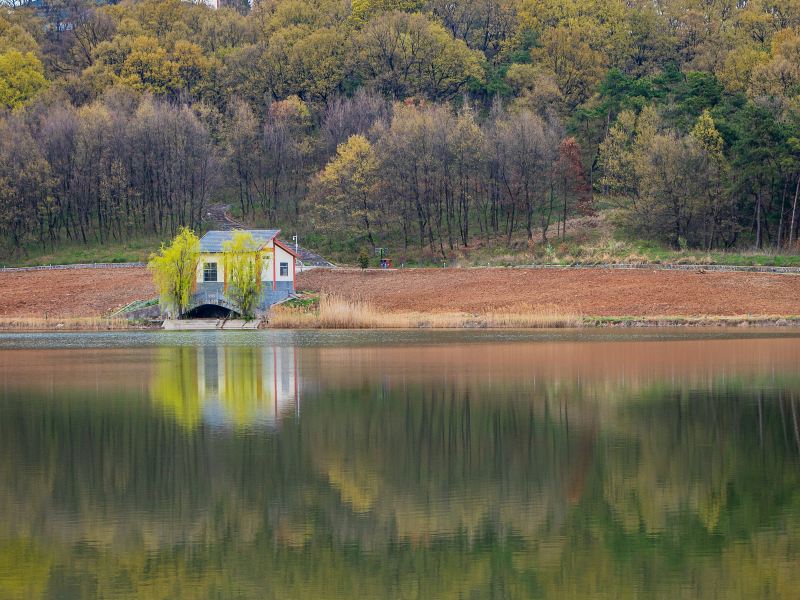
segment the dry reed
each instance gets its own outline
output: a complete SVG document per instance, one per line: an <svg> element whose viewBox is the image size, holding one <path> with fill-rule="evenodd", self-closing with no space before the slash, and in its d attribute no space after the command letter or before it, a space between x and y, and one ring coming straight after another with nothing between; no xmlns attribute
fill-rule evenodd
<svg viewBox="0 0 800 600"><path fill-rule="evenodd" d="M391 312L379 309L367 302L330 295L322 295L317 306L309 307L275 306L270 313L269 326L275 328L369 329L418 328L553 328L576 327L582 325L582 319L578 316L562 314L553 308L535 307L475 314L456 312L421 313L417 312Z"/></svg>
<svg viewBox="0 0 800 600"><path fill-rule="evenodd" d="M53 317L48 318L38 317L0 317L0 331L7 331L11 330L20 331L48 331L52 330L79 331L121 330L130 328L129 320L122 318L82 317L65 317L61 318Z"/></svg>

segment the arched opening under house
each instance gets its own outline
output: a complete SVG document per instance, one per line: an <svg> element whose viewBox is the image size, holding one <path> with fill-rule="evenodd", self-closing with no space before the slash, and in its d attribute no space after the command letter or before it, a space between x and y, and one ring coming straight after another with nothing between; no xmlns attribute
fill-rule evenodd
<svg viewBox="0 0 800 600"><path fill-rule="evenodd" d="M184 314L184 318L193 319L215 319L236 318L240 317L239 313L229 308L213 304L202 304L191 309Z"/></svg>

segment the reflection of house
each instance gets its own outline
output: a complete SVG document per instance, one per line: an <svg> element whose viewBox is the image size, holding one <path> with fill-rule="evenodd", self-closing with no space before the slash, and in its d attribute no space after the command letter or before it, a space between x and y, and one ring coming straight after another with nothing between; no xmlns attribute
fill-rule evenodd
<svg viewBox="0 0 800 600"><path fill-rule="evenodd" d="M261 425L276 426L281 418L296 413L299 409L299 392L295 349L290 347L239 347L210 346L197 348L197 374L198 398L201 404L205 422L215 425L255 426Z"/></svg>
<svg viewBox="0 0 800 600"><path fill-rule="evenodd" d="M226 243L232 241L234 231L208 231L200 241L200 256L196 277L196 289L190 302L190 311L197 316L205 316L205 312L228 311L240 312L235 303L227 294L227 274L224 251ZM288 298L295 290L296 254L276 238L280 230L249 230L258 247L251 258L257 263L261 290L256 312L263 313L272 305Z"/></svg>

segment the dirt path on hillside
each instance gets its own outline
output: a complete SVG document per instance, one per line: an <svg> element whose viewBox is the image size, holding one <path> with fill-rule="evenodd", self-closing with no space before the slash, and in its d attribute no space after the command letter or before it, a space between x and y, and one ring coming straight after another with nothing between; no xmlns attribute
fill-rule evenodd
<svg viewBox="0 0 800 600"><path fill-rule="evenodd" d="M325 270L317 269L298 276L298 289L334 293L349 297L368 300L379 307L390 311L453 312L477 313L531 307L555 307L565 313L587 316L746 315L800 315L800 276L733 272L710 272L638 271L586 269L409 269L394 271Z"/></svg>

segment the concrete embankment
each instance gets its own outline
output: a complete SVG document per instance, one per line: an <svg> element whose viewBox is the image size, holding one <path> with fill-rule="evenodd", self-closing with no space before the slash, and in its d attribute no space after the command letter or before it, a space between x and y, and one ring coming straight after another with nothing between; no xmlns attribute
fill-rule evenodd
<svg viewBox="0 0 800 600"><path fill-rule="evenodd" d="M253 330L258 329L262 326L263 320L227 319L168 319L163 322L162 329L175 331L198 330Z"/></svg>

